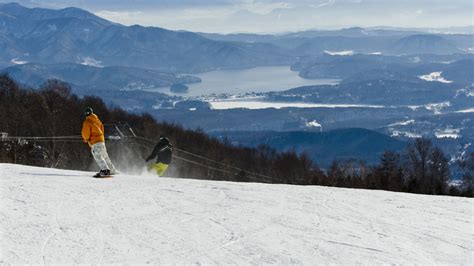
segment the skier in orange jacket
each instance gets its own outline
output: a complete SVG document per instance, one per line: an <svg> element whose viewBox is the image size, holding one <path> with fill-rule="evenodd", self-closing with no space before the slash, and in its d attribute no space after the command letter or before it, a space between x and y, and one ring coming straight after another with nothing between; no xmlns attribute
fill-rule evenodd
<svg viewBox="0 0 474 266"><path fill-rule="evenodd" d="M94 115L92 108L87 107L84 112L86 118L83 123L82 131L82 135L83 141L89 145L91 149L92 154L97 164L100 168L100 172L93 176L98 177L109 176L117 173L116 169L109 157L105 146L104 127L102 123L99 119L95 113Z"/></svg>

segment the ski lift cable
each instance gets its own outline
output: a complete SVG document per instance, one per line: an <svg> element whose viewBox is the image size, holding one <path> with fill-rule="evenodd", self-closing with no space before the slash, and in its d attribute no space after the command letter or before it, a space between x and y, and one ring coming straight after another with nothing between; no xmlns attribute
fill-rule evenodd
<svg viewBox="0 0 474 266"><path fill-rule="evenodd" d="M226 173L234 175L236 175L239 173L223 169L217 168L199 163L192 160L181 157L176 155L172 155L173 157L173 158L187 162L193 164L206 168L212 170ZM253 180L254 181L264 181L270 183L272 183L272 181L270 180L260 178L255 176L254 179L252 176L254 175L250 175L248 178Z"/></svg>
<svg viewBox="0 0 474 266"><path fill-rule="evenodd" d="M77 135L73 135L73 136L30 136L8 136L2 139L10 140L8 139L20 140L18 139L27 140L55 140L59 139L74 140L81 140L81 136Z"/></svg>
<svg viewBox="0 0 474 266"><path fill-rule="evenodd" d="M218 171L235 175L239 173L219 168L217 168L197 162L193 160L178 156L174 154L171 156L176 159L190 163L196 165L212 170ZM273 183L273 179L271 177L270 179L259 177L259 175L258 174L228 165L217 162L218 163L223 165L229 168L234 168L234 170L239 170L239 172L244 172L249 174L248 178L253 180L254 181L263 181L269 183ZM148 145L138 144L140 146L152 149L153 147ZM154 141L147 139L139 137L139 138L152 142ZM207 158L200 156L202 158L212 161L214 161ZM195 155L198 156L200 155Z"/></svg>
<svg viewBox="0 0 474 266"><path fill-rule="evenodd" d="M237 172L233 171L226 170L221 168L217 168L197 162L193 160L175 155L174 153L172 156L174 160L175 159L187 162L207 169L225 173L235 175L239 174ZM269 183L273 183L273 181L269 179L265 179L257 177L252 177L255 175L251 175L246 178L248 178L253 181L257 182L261 181ZM153 147L149 145L143 144L136 142L130 142L129 144L133 145L137 145L145 148L152 149Z"/></svg>
<svg viewBox="0 0 474 266"><path fill-rule="evenodd" d="M212 162L235 170L250 174L251 175L260 177L261 180L264 180L268 182L272 182L273 178L272 177L256 173L246 170L230 165L211 159L200 155L196 154L174 147L175 150L179 151L198 158ZM151 143L155 143L155 141L142 137L137 137L135 138L148 141Z"/></svg>
<svg viewBox="0 0 474 266"><path fill-rule="evenodd" d="M269 182L274 178L272 178L268 176L252 172L240 168L210 159L203 156L198 155L178 148L175 148L176 150L202 159L207 160L214 163L239 171L243 172L256 176L260 177L261 180L265 180Z"/></svg>
<svg viewBox="0 0 474 266"><path fill-rule="evenodd" d="M239 173L220 168L216 168L211 166L200 163L193 160L181 157L174 154L172 156L174 160L175 159L183 161L189 163L205 168L209 170L212 170L233 175L237 175ZM263 181L269 183L273 183L273 181L256 177L256 178L251 175L247 177L253 181L257 182L259 181ZM131 143L129 144L141 146L142 147L151 149L152 147L148 145L137 143Z"/></svg>
<svg viewBox="0 0 474 266"><path fill-rule="evenodd" d="M173 155L173 158L187 162L193 164L204 167L211 170L223 172L231 174L235 174L235 172L227 171L229 170L220 169L205 165L199 163L192 160L187 159L176 155Z"/></svg>
<svg viewBox="0 0 474 266"><path fill-rule="evenodd" d="M74 142L82 142L82 137L78 135L72 135L70 136L7 136L6 138L2 138L1 141L10 141L14 140L21 141L21 140L28 141L41 141L46 142L51 141ZM272 177L256 173L246 170L214 160L206 157L183 150L175 147L174 149L183 153L211 162L215 163L219 165L239 171L239 172L243 172L255 177L258 177L259 180L271 183L274 179ZM232 173L231 171L220 169L199 163L192 160L173 155L173 157L185 161L205 167L214 170L218 170L223 172ZM125 138L134 138L143 140L147 141L151 143L156 143L153 140L138 136ZM147 145L146 147L151 148L153 147Z"/></svg>

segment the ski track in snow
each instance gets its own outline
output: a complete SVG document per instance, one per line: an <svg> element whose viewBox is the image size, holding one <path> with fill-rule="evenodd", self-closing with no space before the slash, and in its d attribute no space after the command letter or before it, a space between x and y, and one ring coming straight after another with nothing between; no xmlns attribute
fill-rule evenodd
<svg viewBox="0 0 474 266"><path fill-rule="evenodd" d="M117 263L190 264L287 264L307 265L335 263L359 263L472 264L474 251L473 222L473 199L339 188L223 182L138 176L121 174L111 179L93 179L91 173L5 164L0 164L1 200L0 218L2 245L0 263L34 263L41 264L64 263L91 263L96 264Z"/></svg>

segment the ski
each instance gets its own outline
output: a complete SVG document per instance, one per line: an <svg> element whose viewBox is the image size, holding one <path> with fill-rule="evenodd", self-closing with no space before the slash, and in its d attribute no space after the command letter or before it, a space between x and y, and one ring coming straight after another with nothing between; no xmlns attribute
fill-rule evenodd
<svg viewBox="0 0 474 266"><path fill-rule="evenodd" d="M92 176L95 178L109 178L113 177L114 174L111 174L109 170L101 170L100 172Z"/></svg>
<svg viewBox="0 0 474 266"><path fill-rule="evenodd" d="M98 175L94 175L93 178L111 178L114 176L112 175L107 175L103 176L99 175L98 177Z"/></svg>

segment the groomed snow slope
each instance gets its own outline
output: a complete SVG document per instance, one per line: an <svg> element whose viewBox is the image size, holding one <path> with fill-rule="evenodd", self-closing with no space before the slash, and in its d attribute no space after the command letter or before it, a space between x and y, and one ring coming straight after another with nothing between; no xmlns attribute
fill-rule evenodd
<svg viewBox="0 0 474 266"><path fill-rule="evenodd" d="M70 171L5 164L0 164L1 188L1 229L2 249L0 263L129 263L262 264L266 263L311 265L325 263L431 263L469 264L473 263L473 200L464 198L418 195L388 192L308 186L270 185L266 184L220 182L125 175L119 175L112 179L94 179L89 172Z"/></svg>

